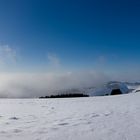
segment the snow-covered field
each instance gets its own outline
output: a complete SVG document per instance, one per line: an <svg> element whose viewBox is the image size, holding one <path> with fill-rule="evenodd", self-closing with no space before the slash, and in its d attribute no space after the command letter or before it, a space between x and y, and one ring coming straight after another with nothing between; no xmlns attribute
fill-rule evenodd
<svg viewBox="0 0 140 140"><path fill-rule="evenodd" d="M65 99L0 99L0 140L139 140L140 138L140 93L132 93L134 94L129 94L114 96L81 98Z"/></svg>

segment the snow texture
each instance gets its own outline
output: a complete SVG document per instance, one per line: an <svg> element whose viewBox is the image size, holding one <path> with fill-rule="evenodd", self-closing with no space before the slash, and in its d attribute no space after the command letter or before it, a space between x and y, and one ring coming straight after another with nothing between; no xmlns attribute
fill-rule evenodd
<svg viewBox="0 0 140 140"><path fill-rule="evenodd" d="M128 140L139 140L140 138L140 92L128 94L113 96L91 97L84 98L60 99L0 99L0 140L67 140Z"/></svg>

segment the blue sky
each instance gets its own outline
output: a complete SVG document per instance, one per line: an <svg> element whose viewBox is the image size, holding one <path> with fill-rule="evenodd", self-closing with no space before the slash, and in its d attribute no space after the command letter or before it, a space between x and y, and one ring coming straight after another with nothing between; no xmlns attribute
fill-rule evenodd
<svg viewBox="0 0 140 140"><path fill-rule="evenodd" d="M14 71L19 72L31 72L54 71L57 69L63 71L100 70L109 73L135 73L140 70L140 66L139 62L140 58L140 7L140 2L135 0L131 1L119 0L116 1L100 0L38 0L0 0L0 45L1 51L0 55L1 63L0 71L6 71L10 72Z"/></svg>

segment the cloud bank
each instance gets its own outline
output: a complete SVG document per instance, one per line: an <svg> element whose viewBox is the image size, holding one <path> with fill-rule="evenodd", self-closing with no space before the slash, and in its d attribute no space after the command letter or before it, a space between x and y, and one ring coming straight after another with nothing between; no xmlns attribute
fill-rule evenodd
<svg viewBox="0 0 140 140"><path fill-rule="evenodd" d="M73 72L67 72L62 74L46 73L23 73L9 74L11 73L5 74L0 74L0 97L3 98L34 98L42 96L50 95L53 93L54 95L56 90L61 90L75 88L80 88L93 86L97 86L106 82L110 80L110 78L105 74L93 71L84 71L82 72L77 72L71 73Z"/></svg>
<svg viewBox="0 0 140 140"><path fill-rule="evenodd" d="M103 72L102 68L100 73L99 70L85 71L69 72L65 72L61 69L63 68L61 64L60 59L56 54L49 53L47 54L48 66L48 70L54 72L42 73L0 73L0 98L37 98L41 96L46 96L54 94L57 94L57 91L66 90L68 89L79 88L96 87L101 85L109 81L115 80L116 81L139 81L140 79L139 71L135 72L130 72L132 71L127 70L127 72L121 73L118 72L110 74L110 75ZM12 64L16 62L17 58L17 51L8 45L0 45L0 68L1 68L7 65L9 69L9 64ZM99 57L98 62L99 64L104 65L107 59L107 58L103 55ZM131 74L134 73L133 75Z"/></svg>
<svg viewBox="0 0 140 140"><path fill-rule="evenodd" d="M0 73L0 98L34 98L42 96L45 96L53 94L57 94L56 91L69 89L76 88L83 88L93 86L97 86L109 80L109 77L105 74L101 72L91 71L67 72L60 73L62 67L60 61L60 59L56 54L52 53L48 53L47 56L48 63L48 67L49 71L53 71L53 73L47 72L49 73ZM10 66L8 65L12 66L11 64L15 63L17 59L17 51L8 45L0 45L0 63L1 67Z"/></svg>

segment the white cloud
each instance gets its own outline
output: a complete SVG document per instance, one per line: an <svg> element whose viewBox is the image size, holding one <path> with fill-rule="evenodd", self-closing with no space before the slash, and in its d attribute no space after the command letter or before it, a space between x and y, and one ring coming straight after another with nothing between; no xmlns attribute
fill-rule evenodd
<svg viewBox="0 0 140 140"><path fill-rule="evenodd" d="M57 54L48 53L47 57L49 61L50 66L56 68L60 67L60 59L55 55Z"/></svg>
<svg viewBox="0 0 140 140"><path fill-rule="evenodd" d="M0 45L0 64L3 65L11 63L15 63L17 58L17 53L15 49L14 49L8 45Z"/></svg>

